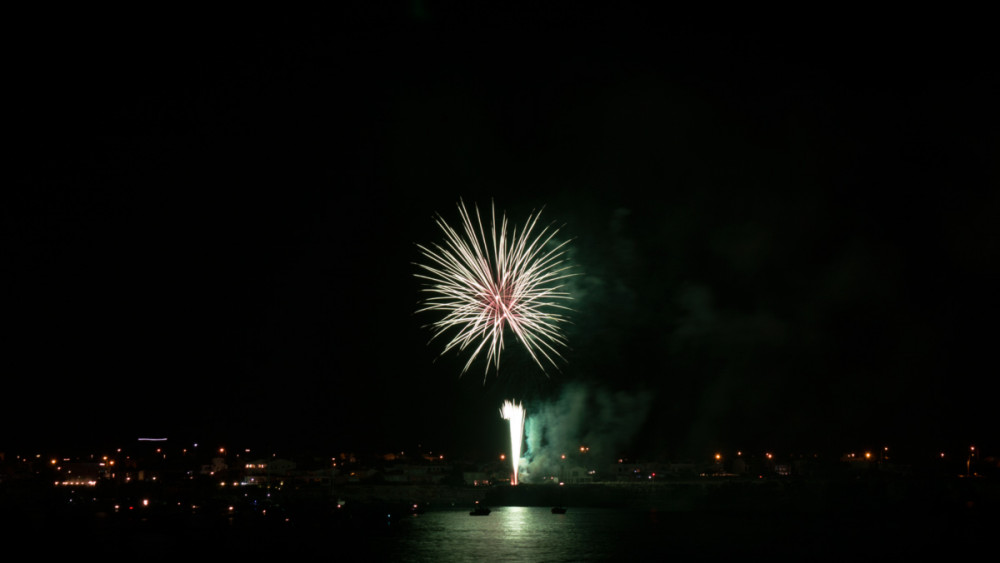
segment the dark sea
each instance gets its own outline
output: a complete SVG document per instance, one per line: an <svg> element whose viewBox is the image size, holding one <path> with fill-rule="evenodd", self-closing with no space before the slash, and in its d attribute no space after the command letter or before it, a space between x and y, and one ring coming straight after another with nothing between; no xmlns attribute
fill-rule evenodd
<svg viewBox="0 0 1000 563"><path fill-rule="evenodd" d="M371 514L346 520L278 518L256 521L179 519L117 519L104 515L80 519L66 518L6 527L4 544L9 547L22 542L32 547L32 553L64 557L125 556L142 561L171 561L183 559L262 557L295 560L452 562L551 562L663 560L682 561L901 560L935 554L959 561L996 548L997 517L968 509L950 512L900 511L827 512L679 511L621 508L569 508L565 514L552 514L550 507L495 507L488 516L470 516L468 509L435 510L413 515Z"/></svg>

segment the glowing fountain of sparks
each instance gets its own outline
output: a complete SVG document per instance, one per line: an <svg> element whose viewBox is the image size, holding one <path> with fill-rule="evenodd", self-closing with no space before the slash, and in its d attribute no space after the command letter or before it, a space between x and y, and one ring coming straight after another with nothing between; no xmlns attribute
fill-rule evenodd
<svg viewBox="0 0 1000 563"><path fill-rule="evenodd" d="M511 401L505 401L500 411L502 418L509 421L511 444L511 451L513 470L512 485L518 485L517 481L519 468L519 463L521 456L521 445L523 437L523 433L525 416L525 411L523 407L520 403L515 404Z"/></svg>
<svg viewBox="0 0 1000 563"><path fill-rule="evenodd" d="M482 351L486 351L486 379L492 364L498 370L505 328L509 327L544 373L543 359L557 368L556 358L563 359L558 349L567 345L559 325L567 320L559 311L569 309L559 303L570 296L562 290L564 280L572 275L563 259L566 242L557 244L552 240L559 230L546 227L535 233L539 214L530 215L523 228L513 227L508 235L507 217L502 215L498 230L495 209L491 208L491 228L487 232L477 207L474 221L461 200L458 206L464 229L464 237L438 215L436 222L445 234L444 245L418 246L428 263L416 265L421 269L415 276L429 282L423 290L430 295L417 312L440 311L445 317L429 326L433 332L432 340L453 329L458 331L445 346L442 355L455 348L461 351L474 348L462 371L463 375Z"/></svg>

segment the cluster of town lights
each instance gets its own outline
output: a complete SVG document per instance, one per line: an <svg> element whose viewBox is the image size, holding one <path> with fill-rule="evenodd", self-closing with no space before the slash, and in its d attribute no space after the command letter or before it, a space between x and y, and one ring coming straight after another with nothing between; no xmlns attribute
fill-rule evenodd
<svg viewBox="0 0 1000 563"><path fill-rule="evenodd" d="M134 471L133 457L124 453L119 447L110 455L90 455L90 465L82 464L81 459L40 454L15 457L26 462L34 460L43 465L49 465L56 475L49 482L58 487L95 487L103 480L112 479L128 482L139 480L156 481L162 480L147 470L145 474ZM745 451L709 450L707 457L716 463L710 474L716 476L729 475L722 472L723 463L728 467L730 461L739 460L734 467L749 467L748 455L760 459L771 470L781 467L791 468L790 462L779 462L777 456L771 451L749 452ZM933 451L933 457L944 461L948 459L965 466L955 472L964 477L973 477L982 473L981 463L986 459L974 444L960 448L957 452ZM841 453L840 461L858 465L887 463L890 459L890 448L886 446ZM248 477L244 479L223 481L218 484L223 487L243 487L257 485L261 477ZM582 457L589 457L589 446L581 445L559 456L567 464L577 453ZM218 448L219 457L234 455L238 458L250 453L250 449L236 449ZM257 461L241 464L246 470L271 471L268 462ZM356 460L346 454L329 458L333 467ZM164 447L154 447L149 449L158 458L177 453ZM444 460L444 455L429 452L420 456L428 460ZM499 460L506 461L511 458L504 453L499 453ZM904 459L894 448L893 459ZM194 449L182 448L182 456L190 453ZM631 463L625 458L620 458L617 463ZM595 475L595 470L588 470L588 474ZM747 460L748 466L738 465ZM400 451L397 456L404 456L405 452ZM649 474L650 479L657 474ZM284 486L283 482L276 486Z"/></svg>
<svg viewBox="0 0 1000 563"><path fill-rule="evenodd" d="M55 486L87 486L92 487L97 485L97 481L90 479L79 479L75 480L55 481Z"/></svg>

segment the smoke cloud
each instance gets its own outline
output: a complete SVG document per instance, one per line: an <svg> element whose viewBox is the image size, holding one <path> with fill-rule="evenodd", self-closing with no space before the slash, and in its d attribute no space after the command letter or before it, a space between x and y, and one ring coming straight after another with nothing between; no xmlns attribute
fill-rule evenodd
<svg viewBox="0 0 1000 563"><path fill-rule="evenodd" d="M525 427L526 450L521 462L521 479L526 483L539 483L559 474L568 466L600 471L619 457L621 448L626 447L645 421L650 408L652 394L645 392L610 391L606 389L576 383L567 385L560 397L555 401L528 406Z"/></svg>

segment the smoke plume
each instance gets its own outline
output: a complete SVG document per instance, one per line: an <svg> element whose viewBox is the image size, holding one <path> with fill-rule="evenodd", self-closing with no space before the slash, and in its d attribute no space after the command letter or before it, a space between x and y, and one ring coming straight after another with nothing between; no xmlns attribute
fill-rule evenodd
<svg viewBox="0 0 1000 563"><path fill-rule="evenodd" d="M522 460L521 478L527 483L538 483L554 477L560 477L560 472L572 468L601 471L619 457L621 448L627 446L647 417L652 397L650 393L615 391L574 383L567 386L557 401L528 406L525 427L526 450Z"/></svg>

